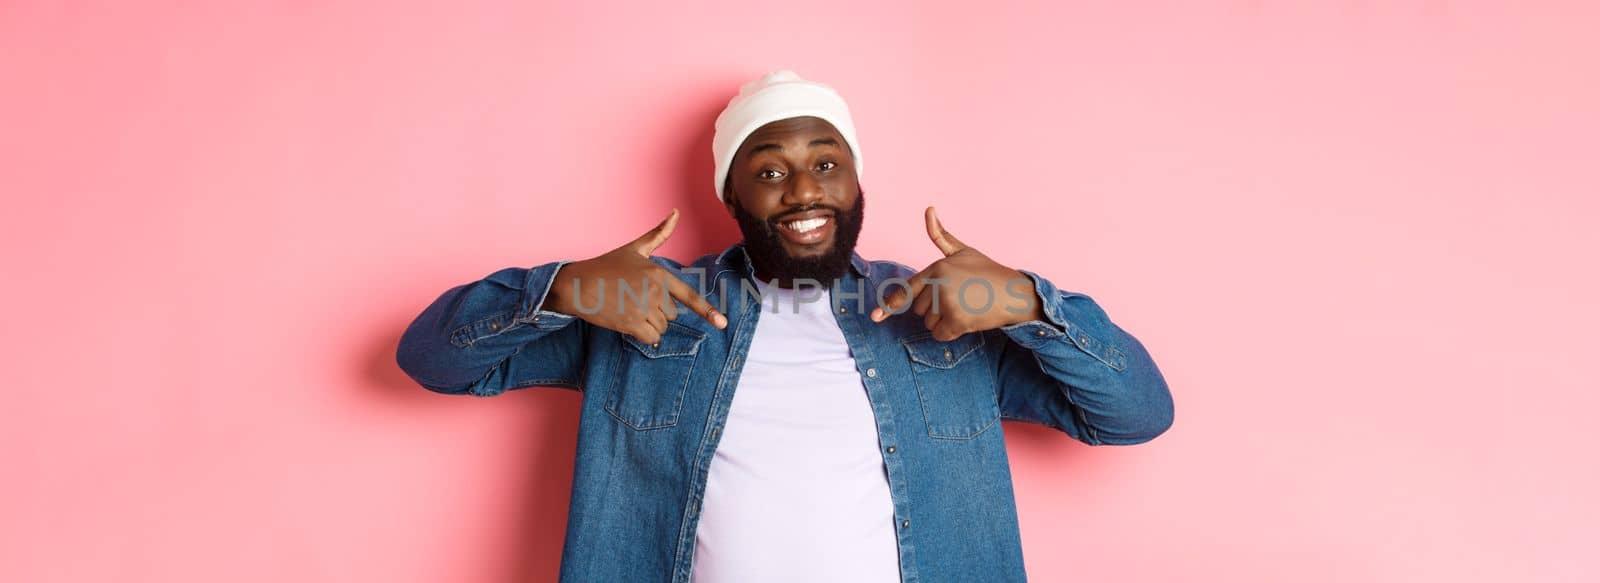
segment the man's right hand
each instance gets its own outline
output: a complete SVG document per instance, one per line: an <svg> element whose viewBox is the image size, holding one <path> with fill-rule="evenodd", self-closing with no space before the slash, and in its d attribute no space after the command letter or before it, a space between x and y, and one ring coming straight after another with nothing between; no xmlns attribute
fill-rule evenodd
<svg viewBox="0 0 1600 583"><path fill-rule="evenodd" d="M661 224L629 243L595 258L569 263L559 269L546 298L544 309L575 316L593 325L630 335L642 342L655 344L666 330L668 321L677 319L680 303L719 329L726 328L727 318L716 310L695 290L667 269L651 261L649 256L671 236L679 217L678 211L674 210ZM619 288L622 282L644 295L633 294L623 297ZM671 298L664 298L663 287Z"/></svg>

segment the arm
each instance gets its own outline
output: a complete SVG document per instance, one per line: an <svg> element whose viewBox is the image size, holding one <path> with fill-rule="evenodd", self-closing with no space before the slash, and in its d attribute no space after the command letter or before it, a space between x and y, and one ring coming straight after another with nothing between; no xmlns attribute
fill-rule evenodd
<svg viewBox="0 0 1600 583"><path fill-rule="evenodd" d="M678 217L676 209L661 224L636 239L600 256L585 261L548 263L531 269L511 268L500 270L480 281L450 289L426 309L404 332L396 357L402 370L424 387L440 393L491 396L513 389L536 385L560 385L581 390L587 336L595 327L630 335L645 343L656 343L670 321L678 317L677 301L721 329L728 321L674 273L677 263L650 255L673 233ZM610 301L604 292L608 283L615 294L624 283L641 294L643 301Z"/></svg>
<svg viewBox="0 0 1600 583"><path fill-rule="evenodd" d="M999 359L999 405L1003 417L1048 425L1088 444L1134 444L1152 440L1171 426L1174 414L1172 397L1163 376L1142 343L1115 324L1089 296L1079 293L1058 291L1051 282L1031 272L1023 271L1032 281L1045 319L1021 322L998 328L1009 341L998 343L1003 347Z"/></svg>
<svg viewBox="0 0 1600 583"><path fill-rule="evenodd" d="M904 287L891 292L871 318L881 322L892 312L908 309L921 317L935 339L950 341L966 333L1000 334L997 378L999 408L1003 417L1049 425L1089 444L1130 444L1149 441L1172 425L1173 403L1164 379L1141 342L1111 322L1102 309L1085 294L1058 291L1052 283L1033 273L1006 267L959 240L942 226L932 206L924 212L928 236L945 256L909 279ZM987 300L964 301L965 286L977 282L992 293ZM1033 290L1016 288L1029 282Z"/></svg>
<svg viewBox="0 0 1600 583"><path fill-rule="evenodd" d="M494 396L510 389L536 385L552 385L580 389L585 353L586 323L573 316L545 309L543 304L559 270L569 262L560 261L531 268L505 268L481 280L449 289L430 305L407 327L397 349L397 362L404 372L423 387L440 393Z"/></svg>

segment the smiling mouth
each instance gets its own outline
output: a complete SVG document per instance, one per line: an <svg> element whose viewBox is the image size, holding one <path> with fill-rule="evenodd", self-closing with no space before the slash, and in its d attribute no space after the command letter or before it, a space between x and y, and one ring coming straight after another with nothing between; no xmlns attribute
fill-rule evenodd
<svg viewBox="0 0 1600 583"><path fill-rule="evenodd" d="M815 218L801 219L779 224L788 229L796 233L806 233L826 225L830 220L825 217L817 217Z"/></svg>
<svg viewBox="0 0 1600 583"><path fill-rule="evenodd" d="M814 245L827 240L834 230L835 218L831 213L812 211L803 213L798 217L777 222L777 229L782 238L794 245Z"/></svg>

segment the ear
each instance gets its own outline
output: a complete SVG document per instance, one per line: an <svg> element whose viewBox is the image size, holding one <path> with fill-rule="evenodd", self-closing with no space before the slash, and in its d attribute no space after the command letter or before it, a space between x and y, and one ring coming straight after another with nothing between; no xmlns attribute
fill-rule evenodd
<svg viewBox="0 0 1600 583"><path fill-rule="evenodd" d="M737 204L736 199L736 195L731 186L731 179L724 186L724 191L723 204L730 217L736 217L733 204Z"/></svg>

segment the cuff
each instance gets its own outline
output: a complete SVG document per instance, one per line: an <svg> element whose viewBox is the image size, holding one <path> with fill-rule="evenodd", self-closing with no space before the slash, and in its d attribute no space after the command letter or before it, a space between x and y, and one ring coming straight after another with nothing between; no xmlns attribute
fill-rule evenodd
<svg viewBox="0 0 1600 583"><path fill-rule="evenodd" d="M572 315L544 309L544 305L559 269L571 262L565 260L542 265L528 271L527 277L523 288L524 294L519 310L517 322L528 324L539 330L552 330L564 327L577 318Z"/></svg>
<svg viewBox="0 0 1600 583"><path fill-rule="evenodd" d="M1089 296L1081 293L1059 290L1048 280L1031 271L1019 270L1031 279L1045 320L1031 320L1002 327L1001 331L1019 345L1034 350L1056 343L1066 342L1107 365L1120 370L1126 367L1126 356L1117 347L1102 340L1107 334L1095 327L1097 322L1109 322L1103 312Z"/></svg>

